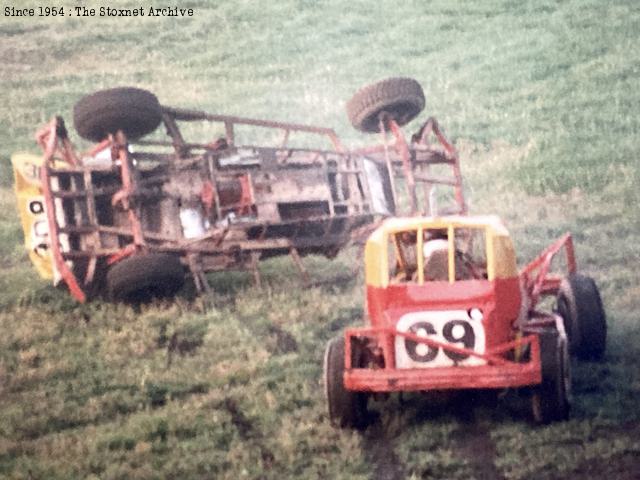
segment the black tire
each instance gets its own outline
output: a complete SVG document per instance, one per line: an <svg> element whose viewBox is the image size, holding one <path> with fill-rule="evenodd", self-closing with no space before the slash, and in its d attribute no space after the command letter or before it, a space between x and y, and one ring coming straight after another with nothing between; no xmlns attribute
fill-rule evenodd
<svg viewBox="0 0 640 480"><path fill-rule="evenodd" d="M343 337L336 337L327 344L324 359L324 383L330 421L335 426L343 428L356 428L361 429L366 427L368 414L367 409L367 403L368 397L366 393L350 391L344 387L343 375L345 370L344 360L345 356L345 343Z"/></svg>
<svg viewBox="0 0 640 480"><path fill-rule="evenodd" d="M556 330L546 330L539 333L538 337L540 345L542 383L533 389L532 402L532 411L534 420L538 423L545 424L558 421L568 420L570 409L571 386L570 363L566 338L561 337Z"/></svg>
<svg viewBox="0 0 640 480"><path fill-rule="evenodd" d="M606 347L606 337L607 331L605 314L599 291L593 279L579 274L574 274L562 280L557 298L557 312L563 318L569 342L570 352L583 360L598 360L603 357Z"/></svg>
<svg viewBox="0 0 640 480"><path fill-rule="evenodd" d="M131 256L120 261L108 270L106 277L107 288L110 300L137 303L148 301L154 298L167 298L175 295L185 282L184 269L177 256L160 253L151 253Z"/></svg>
<svg viewBox="0 0 640 480"><path fill-rule="evenodd" d="M96 92L80 99L74 107L73 117L75 129L82 138L95 142L99 142L103 140L109 135L121 130L132 140L139 138L155 130L162 120L162 112L160 104L156 96L149 91L130 87L120 87Z"/></svg>
<svg viewBox="0 0 640 480"><path fill-rule="evenodd" d="M379 132L379 116L383 111L398 124L402 126L410 122L424 109L425 103L424 93L421 86L416 80L409 78L390 78L364 87L358 91L354 95L347 103L346 108L349 119L355 128L366 133L372 133Z"/></svg>

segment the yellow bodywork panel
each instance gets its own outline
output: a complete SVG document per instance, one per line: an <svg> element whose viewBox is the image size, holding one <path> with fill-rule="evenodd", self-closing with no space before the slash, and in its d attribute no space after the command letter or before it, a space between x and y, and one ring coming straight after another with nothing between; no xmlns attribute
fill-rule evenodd
<svg viewBox="0 0 640 480"><path fill-rule="evenodd" d="M388 251L388 231L384 230L384 224L370 235L365 245L365 280L368 285L383 287L387 287L389 280Z"/></svg>
<svg viewBox="0 0 640 480"><path fill-rule="evenodd" d="M53 264L53 259L49 245L49 233L44 199L39 174L43 160L41 156L25 153L16 153L11 158L14 174L15 188L18 209L24 234L24 243L30 258L40 276L45 279L53 280L56 275Z"/></svg>
<svg viewBox="0 0 640 480"><path fill-rule="evenodd" d="M515 251L510 236L493 235L489 244L488 254L489 279L496 278L510 278L518 275Z"/></svg>
<svg viewBox="0 0 640 480"><path fill-rule="evenodd" d="M448 231L449 245L449 283L454 282L454 254L453 243L454 233L457 228L475 228L484 230L486 240L487 280L518 277L518 273L514 248L508 232L497 216L450 216L440 217L390 218L371 234L365 246L365 276L367 285L383 288L389 286L389 276L390 268L388 255L389 241L393 234L404 232L416 232L419 251L422 245L422 231L429 229L442 229ZM418 272L418 283L422 283L421 268Z"/></svg>

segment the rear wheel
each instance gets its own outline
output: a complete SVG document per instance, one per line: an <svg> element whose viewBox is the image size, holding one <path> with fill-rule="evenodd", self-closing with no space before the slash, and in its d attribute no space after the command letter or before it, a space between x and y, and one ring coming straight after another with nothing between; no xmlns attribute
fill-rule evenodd
<svg viewBox="0 0 640 480"><path fill-rule="evenodd" d="M540 347L542 383L534 388L532 399L532 411L535 422L545 424L568 419L570 408L571 385L570 364L566 338L561 337L556 330L544 330L538 336Z"/></svg>
<svg viewBox="0 0 640 480"><path fill-rule="evenodd" d="M81 137L94 142L99 142L120 130L130 139L136 139L154 131L162 121L162 112L160 104L156 96L148 91L127 86L99 91L86 96L79 100L74 107L74 126Z"/></svg>
<svg viewBox="0 0 640 480"><path fill-rule="evenodd" d="M330 420L333 425L344 428L365 428L367 419L367 401L368 397L366 393L347 390L344 385L345 357L345 342L343 337L336 337L327 344L324 359L324 376L325 392L327 400ZM354 356L357 362L359 355L355 351Z"/></svg>
<svg viewBox="0 0 640 480"><path fill-rule="evenodd" d="M584 360L598 360L603 357L606 346L606 317L598 288L592 278L577 273L565 278L561 283L557 298L557 311L563 318L568 338L571 353Z"/></svg>
<svg viewBox="0 0 640 480"><path fill-rule="evenodd" d="M423 109L425 105L425 97L421 86L416 80L409 78L390 78L361 88L348 102L346 106L348 116L352 124L356 129L368 133L379 132L379 120L381 113L385 114L399 125L403 126L415 118Z"/></svg>
<svg viewBox="0 0 640 480"><path fill-rule="evenodd" d="M150 253L148 254L135 255L124 259L112 266L107 273L106 280L109 297L113 300L134 303L144 302L154 298L167 298L175 295L184 283L184 269L177 256L160 253Z"/></svg>

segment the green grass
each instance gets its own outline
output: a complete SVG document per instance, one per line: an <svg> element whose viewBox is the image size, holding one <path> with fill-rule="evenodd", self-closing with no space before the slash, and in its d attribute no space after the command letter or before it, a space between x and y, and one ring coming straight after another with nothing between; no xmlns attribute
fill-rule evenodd
<svg viewBox="0 0 640 480"><path fill-rule="evenodd" d="M10 154L17 150L35 150L33 131L54 114L62 114L70 125L72 106L83 94L119 84L152 89L165 104L333 127L349 146L371 141L348 126L343 104L361 85L390 76L412 76L422 83L428 100L425 115L435 115L461 151L467 191L473 213L500 213L514 234L521 264L566 230L573 231L580 268L597 279L608 312L609 340L605 362L576 365L573 416L569 423L534 428L520 412L522 399L510 394L495 409L481 404L474 409L476 434L492 448L488 460L493 472L508 479L601 476L627 478L640 469L640 378L636 366L640 333L637 320L640 249L640 184L636 157L639 144L640 60L635 53L640 38L640 9L634 0L608 2L580 1L390 2L285 0L272 4L190 1L196 15L188 19L22 18L0 17L0 145L0 373L0 478L376 478L381 469L378 445L384 440L407 478L475 478L481 466L465 442L470 420L465 409L442 412L442 404L411 396L405 403L394 397L383 409L375 429L363 435L332 429L328 422L320 377L325 342L362 316L362 280L302 290L291 261L283 258L263 265L266 287L256 290L246 274L220 274L213 279L217 293L213 306L198 298L136 309L97 302L82 306L38 279L24 252L11 186ZM318 280L351 270L355 256L346 251L334 263L314 258L304 260Z"/></svg>

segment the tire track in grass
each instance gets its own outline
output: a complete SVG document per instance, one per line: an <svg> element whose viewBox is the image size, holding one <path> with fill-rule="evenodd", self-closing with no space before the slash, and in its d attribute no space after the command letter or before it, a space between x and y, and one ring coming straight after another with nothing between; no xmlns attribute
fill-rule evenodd
<svg viewBox="0 0 640 480"><path fill-rule="evenodd" d="M394 451L394 440L387 431L385 427L378 421L371 425L363 435L363 443L368 461L373 465L373 469L372 480L402 480L406 479L406 468Z"/></svg>
<svg viewBox="0 0 640 480"><path fill-rule="evenodd" d="M452 438L461 457L466 461L477 480L505 480L504 476L500 473L495 464L496 452L495 444L491 438L487 420L477 415L474 404L486 402L486 399L482 398L480 394L473 394L458 405L456 409L463 426Z"/></svg>
<svg viewBox="0 0 640 480"><path fill-rule="evenodd" d="M236 400L230 397L226 397L218 407L224 410L230 415L232 424L235 426L241 439L245 442L255 447L260 453L260 458L262 462L262 467L266 470L272 470L275 460L275 455L264 443L263 434L244 413L238 404Z"/></svg>
<svg viewBox="0 0 640 480"><path fill-rule="evenodd" d="M466 464L476 480L506 480L495 465L496 451L495 445L490 435L490 420L476 414L477 407L487 404L493 405L496 400L492 395L481 392L458 392L444 397L433 397L428 400L434 402L441 402L446 398L446 403L441 406L440 414L451 413L461 424L461 428L454 433L451 438L454 449ZM395 445L397 437L388 427L382 419L378 419L367 430L363 435L363 446L366 452L367 459L373 467L372 480L402 480L407 478L410 470L395 452ZM420 422L425 419L420 420L418 415L416 421Z"/></svg>
<svg viewBox="0 0 640 480"><path fill-rule="evenodd" d="M626 438L630 441L626 448L610 456L600 457L584 458L573 468L559 473L552 471L545 467L533 472L529 477L547 480L561 480L567 478L575 480L611 479L622 480L636 480L640 478L640 457L637 445L634 440L640 438L640 421L630 421L619 425L596 427L590 435L588 440L592 441L596 439L603 440L608 444L612 444L617 440Z"/></svg>
<svg viewBox="0 0 640 480"><path fill-rule="evenodd" d="M548 480L558 480L569 477L575 480L591 480L600 478L604 479L629 480L637 480L640 476L640 460L636 452L624 452L608 458L606 462L599 459L582 462L576 469L566 475L560 476L550 476Z"/></svg>

